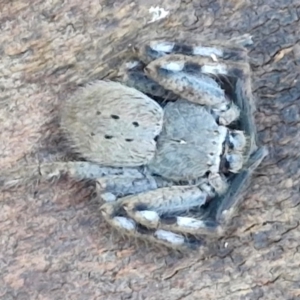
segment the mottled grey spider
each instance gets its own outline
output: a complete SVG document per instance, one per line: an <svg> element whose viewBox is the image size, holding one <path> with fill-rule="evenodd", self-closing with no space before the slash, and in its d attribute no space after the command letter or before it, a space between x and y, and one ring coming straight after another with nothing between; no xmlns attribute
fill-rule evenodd
<svg viewBox="0 0 300 300"><path fill-rule="evenodd" d="M239 44L226 43L218 41L190 44L179 41L158 40L135 47L134 58L126 62L118 78L122 83L110 81L99 81L85 87L63 103L61 114L61 125L72 147L88 161L77 162L57 162L28 167L24 171L18 170L2 177L4 186L12 185L25 177L29 180L41 177L50 179L66 174L78 179L95 179L97 183L97 194L106 203L101 206L102 215L116 229L128 235L142 238L176 248L197 247L203 235L221 234L236 207L240 201L241 192L249 181L250 176L268 153L265 147L258 148L256 142L256 129L253 117L255 108L251 88L251 75L246 48Z"/></svg>

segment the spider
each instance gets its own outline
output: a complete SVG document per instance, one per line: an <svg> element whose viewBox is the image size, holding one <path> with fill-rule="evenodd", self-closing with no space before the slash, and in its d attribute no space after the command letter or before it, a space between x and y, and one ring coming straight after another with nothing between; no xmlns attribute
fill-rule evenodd
<svg viewBox="0 0 300 300"><path fill-rule="evenodd" d="M253 115L255 108L251 88L251 75L247 51L243 45L217 41L190 43L158 39L134 47L133 58L121 68L120 77L115 81L98 81L81 89L63 103L60 114L62 127L71 146L84 157L85 161L55 162L27 167L25 171L12 172L1 181L4 186L14 185L23 178L30 180L40 177L48 179L66 174L77 179L94 179L97 184L97 194L105 203L99 208L104 218L112 227L125 234L178 249L187 248L198 248L204 235L221 235L241 199L241 192L249 182L251 175L267 154L266 148L257 146L256 130Z"/></svg>

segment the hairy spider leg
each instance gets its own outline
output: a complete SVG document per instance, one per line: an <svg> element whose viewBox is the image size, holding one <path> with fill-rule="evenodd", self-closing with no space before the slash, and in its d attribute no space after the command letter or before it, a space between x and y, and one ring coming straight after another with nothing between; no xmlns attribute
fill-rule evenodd
<svg viewBox="0 0 300 300"><path fill-rule="evenodd" d="M127 235L139 236L147 240L155 240L159 243L174 247L189 247L195 243L188 238L167 230L159 229L162 221L166 222L171 215L176 215L181 212L185 212L191 209L198 209L208 201L210 197L207 193L194 186L174 186L172 187L166 187L143 193L122 198L117 201L105 203L100 209L105 219L109 223L115 228Z"/></svg>
<svg viewBox="0 0 300 300"><path fill-rule="evenodd" d="M139 58L146 63L149 63L154 60L170 54L180 54L190 56L197 56L208 57L216 60L220 59L225 60L242 61L246 61L248 58L248 52L245 47L252 43L250 36L244 36L244 37L230 41L204 41L188 42L180 40L175 40L159 39L144 43L134 47L134 51Z"/></svg>
<svg viewBox="0 0 300 300"><path fill-rule="evenodd" d="M212 208L212 212L208 212L197 218L193 217L193 209L199 209L209 200L209 196L198 188L190 186L176 186L159 189L137 195L125 197L113 202L108 202L101 207L101 211L106 221L119 231L127 235L141 238L145 240L152 241L174 248L198 248L201 244L199 237L207 235L213 236L222 234L230 218L242 200L242 194L248 186L252 174L260 164L268 152L263 146L257 150L250 158L249 162L246 169L235 176L228 190L224 196L213 199L215 203Z"/></svg>
<svg viewBox="0 0 300 300"><path fill-rule="evenodd" d="M158 59L151 62L145 69L145 73L151 78L157 81L162 86L167 89L170 89L183 98L192 102L202 105L206 105L216 109L223 110L230 102L226 96L224 91L214 78L221 76L232 77L237 79L240 78L244 81L247 76L250 72L249 64L231 61L213 61L209 58L199 57L190 57L177 54L173 54Z"/></svg>
<svg viewBox="0 0 300 300"><path fill-rule="evenodd" d="M125 199L113 204L119 207L117 209L109 203L102 207L106 219L110 223L125 233L134 235L137 231L144 239L155 239L159 243L166 243L165 239L162 242L160 236L156 233L161 230L171 237L174 233L178 239L170 238L168 242L171 247L184 246L188 247L192 236L221 235L226 228L228 222L236 209L242 201L242 194L248 186L251 175L260 164L268 152L263 146L257 150L251 157L246 169L237 175L233 180L231 185L225 195L214 199L215 204L211 212L198 218L192 217L192 213L187 212L193 207L186 208L185 213L181 212L181 216L176 215L176 209L172 210L174 203L167 202L166 207L158 213L160 207L151 207L151 211L149 204L142 205L138 205L131 199ZM114 214L122 206L131 218L124 216L118 216ZM149 193L157 194L156 196L161 197L160 189ZM174 193L175 199L179 197L178 191ZM140 231L138 223L143 224L142 228L142 232ZM141 202L145 199L145 195L142 196ZM177 189L177 187L172 187L169 191L172 189ZM126 224L131 224L130 229ZM204 199L201 193L200 198ZM182 197L186 196L183 192ZM180 187L183 189L188 187Z"/></svg>

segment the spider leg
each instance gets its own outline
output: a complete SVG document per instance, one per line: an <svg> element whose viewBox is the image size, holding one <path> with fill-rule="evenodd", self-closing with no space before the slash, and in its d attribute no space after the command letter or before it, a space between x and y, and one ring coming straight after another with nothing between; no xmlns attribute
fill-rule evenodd
<svg viewBox="0 0 300 300"><path fill-rule="evenodd" d="M249 158L250 154L257 150L257 135L255 122L254 117L254 113L256 109L255 100L251 92L251 83L250 78L245 77L244 80L238 79L236 85L235 94L236 100L235 98L236 104L240 107L241 113L239 121L241 129L244 131L248 138L248 148L244 155L246 160Z"/></svg>
<svg viewBox="0 0 300 300"><path fill-rule="evenodd" d="M179 54L191 56L199 56L212 58L216 60L221 59L225 60L244 61L248 59L248 53L245 47L253 43L249 35L244 35L244 36L227 41L219 41L221 40L209 41L205 40L188 43L179 39L172 40L164 39L159 39L144 43L134 48L135 53L140 59L146 63L149 63L154 60L170 54Z"/></svg>
<svg viewBox="0 0 300 300"><path fill-rule="evenodd" d="M133 177L138 175L139 173L136 168L121 168L103 167L93 162L81 161L75 161L71 162L56 162L37 164L29 165L31 166L20 167L5 171L1 173L0 182L0 187L4 189L37 181L44 180L46 181L57 180L63 176L68 176L77 180L90 179L97 179L104 176L126 176Z"/></svg>
<svg viewBox="0 0 300 300"><path fill-rule="evenodd" d="M241 78L244 80L250 73L250 69L249 64L243 62L227 61L222 60L214 61L209 58L201 57L193 57L176 54L172 54L152 61L145 69L145 73L165 88L173 91L185 99L193 102L218 108L221 105L229 103L225 96L225 92L217 82L212 78L213 76L218 78L219 76L232 77L236 79Z"/></svg>
<svg viewBox="0 0 300 300"><path fill-rule="evenodd" d="M246 169L236 175L232 181L230 186L224 195L214 198L210 204L213 204L209 216L200 216L200 219L198 218L187 216L176 216L166 224L162 222L160 228L166 230L183 234L202 235L221 235L226 228L226 225L241 202L243 193L249 185L251 176L254 171L260 164L268 152L266 148L262 147L257 150L250 158Z"/></svg>
<svg viewBox="0 0 300 300"><path fill-rule="evenodd" d="M261 147L251 155L245 168L243 171L236 175L232 181L230 186L226 193L222 197L214 198L215 201L220 203L217 210L216 215L216 219L217 223L222 225L227 223L242 200L242 195L249 185L251 176L261 163L266 156L268 155L268 151L266 147Z"/></svg>
<svg viewBox="0 0 300 300"><path fill-rule="evenodd" d="M169 223L170 216L185 212L193 208L198 209L208 201L209 197L207 193L194 186L174 186L154 190L139 194L122 198L117 201L106 203L100 207L102 214L108 223L123 233L166 244L173 247L181 246L189 246L190 242L189 238L183 236L162 228L161 224L165 222Z"/></svg>
<svg viewBox="0 0 300 300"><path fill-rule="evenodd" d="M169 231L161 229L153 229L147 228L139 224L132 219L128 217L122 216L117 216L111 217L109 209L113 210L113 206L109 206L102 210L102 214L110 226L126 236L130 236L136 238L158 244L161 244L168 247L180 250L189 249L197 249L201 245L200 241L192 237L188 237Z"/></svg>
<svg viewBox="0 0 300 300"><path fill-rule="evenodd" d="M97 193L101 192L103 200L110 201L114 200L118 197L139 193L167 186L174 185L170 182L160 177L152 176L143 170L143 168L122 168L104 167L91 162L80 161L78 162L61 162L45 163L38 165L32 165L21 168L17 168L6 172L2 172L0 179L0 188L4 190L16 186L30 184L34 182L59 180L62 176L67 176L76 180L96 180Z"/></svg>
<svg viewBox="0 0 300 300"><path fill-rule="evenodd" d="M114 201L121 197L143 193L154 190L164 187L173 186L174 183L157 176L153 176L141 170L136 169L135 172L129 172L125 169L117 175L113 175L97 178L96 183L97 193L103 201L108 202Z"/></svg>
<svg viewBox="0 0 300 300"><path fill-rule="evenodd" d="M128 190L134 190L134 183L137 182L146 189L152 186L157 186L154 179L151 180L151 176L146 176L137 168L122 168L104 167L92 162L82 161L75 161L71 162L57 162L37 164L24 167L15 168L2 173L0 179L0 187L4 189L20 185L31 183L35 181L47 181L58 180L63 176L67 176L77 180L92 179L97 179L102 186L107 187L107 191L112 192L118 191L127 184L129 185ZM108 184L110 178L116 180L115 185L112 181L111 185ZM162 185L162 181L157 180ZM115 186L116 191L113 190Z"/></svg>
<svg viewBox="0 0 300 300"><path fill-rule="evenodd" d="M239 146L246 145L243 147L243 160L247 161L251 154L257 150L257 135L255 122L254 115L256 108L255 104L255 100L251 91L251 80L250 75L247 70L244 70L242 75L236 82L234 91L233 95L234 101L237 106L240 110L239 125L241 131L236 131L234 130L229 133L230 137L229 142L234 146L232 152L238 154L242 150Z"/></svg>
<svg viewBox="0 0 300 300"><path fill-rule="evenodd" d="M173 186L158 189L138 194L125 197L120 199L115 203L107 203L103 205L101 209L104 211L112 205L117 209L114 209L113 215L116 215L118 209L121 208L126 211L127 215L139 223L150 228L156 228L160 221L161 216L168 214L174 214L186 211L192 208L198 208L205 204L208 198L209 198L207 193L202 191L197 187L193 186Z"/></svg>

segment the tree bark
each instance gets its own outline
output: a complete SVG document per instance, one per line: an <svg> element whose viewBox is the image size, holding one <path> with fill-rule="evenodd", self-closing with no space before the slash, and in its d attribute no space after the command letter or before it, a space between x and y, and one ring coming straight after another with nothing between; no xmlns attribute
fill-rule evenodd
<svg viewBox="0 0 300 300"><path fill-rule="evenodd" d="M63 180L53 184L34 184L2 193L0 203L0 232L2 249L0 255L0 299L171 299L300 299L300 279L299 266L300 256L299 209L300 83L299 79L300 49L299 41L300 31L300 7L298 0L257 0L251 1L193 0L108 1L101 0L79 1L41 0L23 1L19 0L9 1L2 0L0 4L0 142L0 168L4 170L16 165L70 158L62 140L57 123L60 103L80 86L94 80L113 77L129 47L142 40L150 40L158 36L176 37L180 34L191 36L201 35L225 39L247 33L252 34L254 43L250 51L253 74L253 90L257 100L257 120L260 142L267 146L270 153L255 175L242 205L233 221L233 229L222 239L207 241L202 250L188 254L178 254L113 235L98 211L99 202L90 198L90 185ZM149 8L158 6L169 13L165 18L153 22Z"/></svg>

